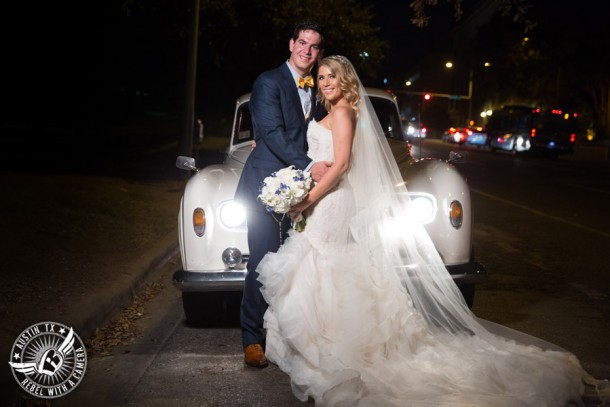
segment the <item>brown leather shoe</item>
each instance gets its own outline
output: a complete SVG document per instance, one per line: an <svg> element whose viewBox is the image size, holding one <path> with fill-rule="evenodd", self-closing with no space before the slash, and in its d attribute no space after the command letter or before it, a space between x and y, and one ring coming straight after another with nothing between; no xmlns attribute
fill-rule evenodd
<svg viewBox="0 0 610 407"><path fill-rule="evenodd" d="M263 348L260 344L252 344L244 348L244 360L247 365L254 367L260 367L258 368L266 367L268 364Z"/></svg>

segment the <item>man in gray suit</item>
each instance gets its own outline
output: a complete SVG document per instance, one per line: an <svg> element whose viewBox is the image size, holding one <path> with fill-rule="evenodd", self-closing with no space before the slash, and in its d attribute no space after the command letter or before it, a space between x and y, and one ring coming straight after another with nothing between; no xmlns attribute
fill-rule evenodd
<svg viewBox="0 0 610 407"><path fill-rule="evenodd" d="M298 169L310 171L314 180L319 181L333 163L329 162L314 162L306 155L307 147L306 133L308 124L319 111L321 105L316 102L314 81L310 74L313 67L322 54L324 42L321 25L307 21L297 25L289 42L290 58L277 68L264 72L255 80L249 106L251 114L256 145L246 161L234 198L246 206L247 212L249 255L240 315L245 364L260 368L268 365L264 352L265 340L263 332L263 317L267 307L261 293L256 267L267 252L276 252L285 238L290 227L290 218L286 215L280 223L280 217L267 212L257 198L260 186L264 178L281 169L293 165Z"/></svg>

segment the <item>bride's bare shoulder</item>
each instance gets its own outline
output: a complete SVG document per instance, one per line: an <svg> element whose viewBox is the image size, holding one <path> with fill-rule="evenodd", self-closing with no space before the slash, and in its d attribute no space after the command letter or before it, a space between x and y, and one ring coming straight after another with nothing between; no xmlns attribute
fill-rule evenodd
<svg viewBox="0 0 610 407"><path fill-rule="evenodd" d="M346 104L347 105L343 105L337 106L333 109L333 118L334 120L354 122L356 115L355 110L351 106Z"/></svg>

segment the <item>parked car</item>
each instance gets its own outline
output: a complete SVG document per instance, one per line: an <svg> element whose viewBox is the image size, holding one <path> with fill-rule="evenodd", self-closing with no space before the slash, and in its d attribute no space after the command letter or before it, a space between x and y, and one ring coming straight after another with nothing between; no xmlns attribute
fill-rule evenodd
<svg viewBox="0 0 610 407"><path fill-rule="evenodd" d="M183 306L187 320L202 321L215 316L224 306L218 293L242 291L248 255L246 218L244 208L234 202L233 198L245 161L252 149L253 131L248 106L250 95L247 94L237 99L230 145L227 150L224 162L198 169L193 157L179 156L176 164L178 168L193 171L194 175L187 182L180 205L178 219L180 252L182 261L182 268L173 274L173 283L182 292ZM415 160L411 155L409 145L405 140L395 98L383 90L367 89L368 93L408 188L412 200L417 201L420 211L419 216L449 271L460 288L470 307L474 298L475 286L487 275L484 267L474 259L472 241L473 213L468 185L452 163L461 157L452 152L448 160L438 159L425 159ZM202 305L202 298L212 299Z"/></svg>
<svg viewBox="0 0 610 407"><path fill-rule="evenodd" d="M404 133L407 140L409 140L421 138L425 138L427 134L427 128L422 124L416 120L412 120L408 121L405 120L403 123Z"/></svg>
<svg viewBox="0 0 610 407"><path fill-rule="evenodd" d="M443 134L441 138L443 142L462 144L465 140L465 133L459 130L461 129L457 127L450 127L450 128L446 130Z"/></svg>
<svg viewBox="0 0 610 407"><path fill-rule="evenodd" d="M508 151L514 154L520 152L531 150L549 152L554 154L565 153L572 153L576 138L576 118L574 114L570 114L557 109L551 110L546 110L524 106L506 106L493 114L486 128L490 139L489 144L492 151L501 150Z"/></svg>
<svg viewBox="0 0 610 407"><path fill-rule="evenodd" d="M531 146L530 140L531 122L531 116L532 108L524 106L506 106L501 109L494 112L486 127L487 132L490 138L490 148L492 152L499 150L509 151L513 154L529 150Z"/></svg>
<svg viewBox="0 0 610 407"><path fill-rule="evenodd" d="M532 129L530 133L531 139L531 150L547 152L555 154L560 154L562 153L569 154L573 153L577 129L576 119L577 115L557 110L545 111L535 110L532 122Z"/></svg>
<svg viewBox="0 0 610 407"><path fill-rule="evenodd" d="M472 126L464 129L466 133L466 138L464 142L465 145L470 146L483 147L487 147L489 139L487 133L483 127L477 126Z"/></svg>
<svg viewBox="0 0 610 407"><path fill-rule="evenodd" d="M443 133L442 140L451 143L482 146L486 145L487 141L487 134L482 127L470 127L451 127Z"/></svg>

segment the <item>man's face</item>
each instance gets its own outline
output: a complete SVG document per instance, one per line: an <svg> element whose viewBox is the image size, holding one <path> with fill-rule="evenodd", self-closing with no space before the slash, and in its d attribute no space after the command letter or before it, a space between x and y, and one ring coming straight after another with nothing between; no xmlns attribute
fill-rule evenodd
<svg viewBox="0 0 610 407"><path fill-rule="evenodd" d="M317 61L321 51L320 47L321 37L318 32L311 30L305 30L300 32L299 36L296 40L290 39L289 47L291 54L289 60L289 62L295 71L304 76L310 73L313 66Z"/></svg>

